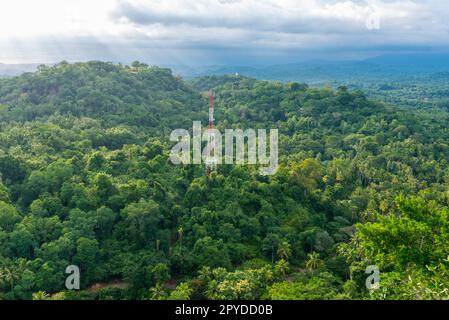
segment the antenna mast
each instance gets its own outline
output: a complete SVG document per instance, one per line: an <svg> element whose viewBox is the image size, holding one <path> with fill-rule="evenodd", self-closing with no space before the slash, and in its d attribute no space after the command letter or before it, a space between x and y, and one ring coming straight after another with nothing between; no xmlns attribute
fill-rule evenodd
<svg viewBox="0 0 449 320"><path fill-rule="evenodd" d="M214 169L215 171L217 165L215 155L215 151L214 120L214 92L209 90L209 115L208 138L207 147L206 162L205 160L206 166L206 175L209 176ZM213 155L210 153L213 149Z"/></svg>

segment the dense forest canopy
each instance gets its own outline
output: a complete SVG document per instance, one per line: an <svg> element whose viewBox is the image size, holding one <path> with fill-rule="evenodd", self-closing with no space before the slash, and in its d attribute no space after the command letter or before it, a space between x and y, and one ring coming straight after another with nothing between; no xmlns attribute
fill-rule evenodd
<svg viewBox="0 0 449 320"><path fill-rule="evenodd" d="M443 110L423 113L412 109L396 108L368 99L361 90L312 88L303 83L262 81L242 76L211 76L185 81L168 70L136 62L129 66L94 61L74 64L62 62L52 67L40 66L36 72L0 80L0 299L387 299L447 299L449 283L449 144L448 113ZM274 176L260 176L255 166L221 166L210 176L204 175L204 167L196 165L175 166L169 161L171 129L179 128L190 129L193 121L207 122L207 98L205 91L214 89L216 97L216 123L218 128L278 128L280 136L280 168ZM81 269L81 291L70 291L65 288L66 268L75 264ZM382 274L379 290L367 290L365 269L368 265L376 265Z"/></svg>

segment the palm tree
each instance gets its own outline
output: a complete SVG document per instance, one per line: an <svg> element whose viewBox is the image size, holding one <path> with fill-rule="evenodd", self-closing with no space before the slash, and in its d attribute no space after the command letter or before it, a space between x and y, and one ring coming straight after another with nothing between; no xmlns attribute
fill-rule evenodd
<svg viewBox="0 0 449 320"><path fill-rule="evenodd" d="M44 291L39 291L37 292L32 294L32 300L48 300L50 296Z"/></svg>
<svg viewBox="0 0 449 320"><path fill-rule="evenodd" d="M287 273L289 269L289 264L286 260L282 259L281 260L277 262L275 266L275 270L278 275L285 276Z"/></svg>
<svg viewBox="0 0 449 320"><path fill-rule="evenodd" d="M198 273L198 279L206 283L212 278L212 272L210 267L203 266Z"/></svg>
<svg viewBox="0 0 449 320"><path fill-rule="evenodd" d="M216 299L220 296L220 292L219 283L216 279L214 279L208 282L205 290L205 294L208 299L212 299L212 300Z"/></svg>
<svg viewBox="0 0 449 320"><path fill-rule="evenodd" d="M0 284L5 285L5 284L9 284L11 292L12 290L13 292L15 280L18 280L25 269L26 265L26 260L24 259L19 259L9 263L9 265L6 265L0 268Z"/></svg>
<svg viewBox="0 0 449 320"><path fill-rule="evenodd" d="M160 283L157 283L155 287L153 287L149 290L150 292L150 299L153 300L161 300L165 299L166 295L166 293L163 287Z"/></svg>
<svg viewBox="0 0 449 320"><path fill-rule="evenodd" d="M289 243L287 242L289 241L283 241L279 244L278 248L277 253L280 259L282 259L286 261L288 261L289 257L292 255L292 251Z"/></svg>
<svg viewBox="0 0 449 320"><path fill-rule="evenodd" d="M9 283L8 278L8 269L7 267L3 267L1 268L0 269L0 285L2 286L4 286Z"/></svg>
<svg viewBox="0 0 449 320"><path fill-rule="evenodd" d="M1 269L0 270L0 282L3 284L9 284L11 292L14 288L14 281L18 279L18 275L15 271L14 267L10 266L8 267L4 267Z"/></svg>
<svg viewBox="0 0 449 320"><path fill-rule="evenodd" d="M313 252L308 254L308 259L306 262L306 268L310 271L316 270L322 266L323 265L323 261L320 259L320 255L316 252Z"/></svg>
<svg viewBox="0 0 449 320"><path fill-rule="evenodd" d="M14 281L17 280L18 276L14 271L15 271L13 268L9 267L3 267L0 271L0 282L4 285L8 283L12 293L13 289L14 291Z"/></svg>

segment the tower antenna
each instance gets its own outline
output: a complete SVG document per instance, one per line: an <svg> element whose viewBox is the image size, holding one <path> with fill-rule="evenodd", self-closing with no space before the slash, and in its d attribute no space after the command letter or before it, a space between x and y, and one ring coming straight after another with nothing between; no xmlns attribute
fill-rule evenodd
<svg viewBox="0 0 449 320"><path fill-rule="evenodd" d="M215 154L215 133L214 128L215 130L214 123L214 92L209 90L209 117L208 134L207 151L205 165L206 163L206 176L210 176L211 172L216 169L217 161ZM213 156L211 153L213 149Z"/></svg>

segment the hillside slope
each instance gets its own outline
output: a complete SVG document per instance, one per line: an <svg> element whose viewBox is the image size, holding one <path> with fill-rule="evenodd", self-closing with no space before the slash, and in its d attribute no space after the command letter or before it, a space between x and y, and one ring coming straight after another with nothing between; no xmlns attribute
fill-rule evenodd
<svg viewBox="0 0 449 320"><path fill-rule="evenodd" d="M447 196L449 145L448 114L443 112L424 114L397 110L369 100L359 91L308 88L306 84L262 81L244 77L229 78L205 77L192 84L173 76L169 70L137 63L130 67L99 62L72 64L63 63L14 78L0 80L0 296L7 299L199 299L350 299L371 297L365 286L365 267L370 264L379 265L386 280L378 298L445 298L444 284L448 282L443 260L447 257ZM192 121L207 121L207 97L201 92L212 88L216 92L216 128L250 128L279 129L281 167L274 176L260 176L256 166L222 165L209 178L201 165L176 166L169 161L170 133L173 128L191 129ZM122 286L77 292L65 290L65 268L70 265L78 265L82 272L81 287L86 290L97 283L120 282Z"/></svg>

